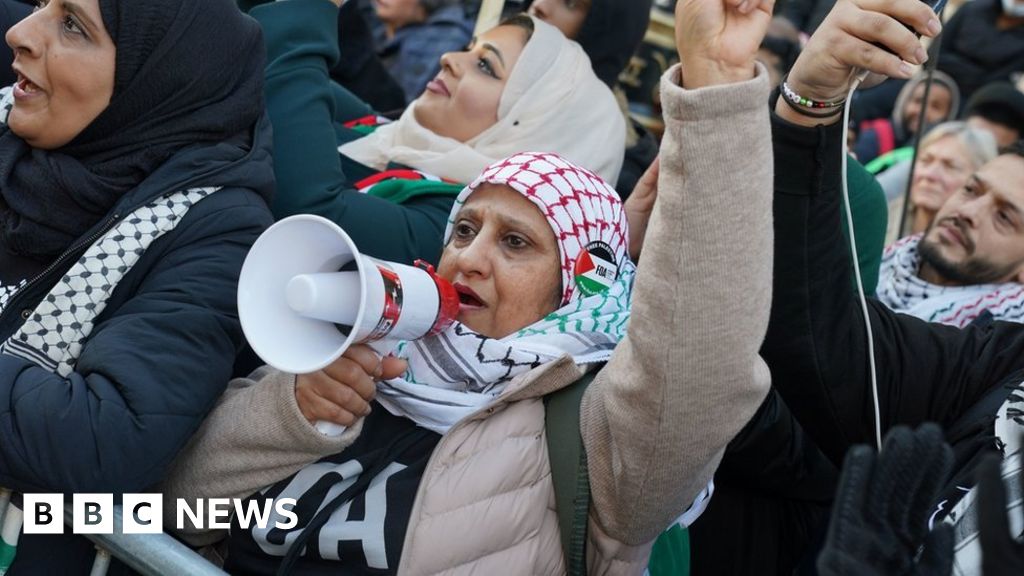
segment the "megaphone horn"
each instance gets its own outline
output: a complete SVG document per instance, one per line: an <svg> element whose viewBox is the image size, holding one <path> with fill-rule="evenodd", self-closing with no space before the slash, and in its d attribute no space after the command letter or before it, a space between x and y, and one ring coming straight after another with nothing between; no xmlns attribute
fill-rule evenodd
<svg viewBox="0 0 1024 576"><path fill-rule="evenodd" d="M340 357L351 344L381 340L412 340L445 330L454 320L459 308L458 296L451 284L436 275L429 265L417 261L417 267L377 260L361 254L346 233L334 223L319 216L297 215L279 221L266 230L253 245L243 265L239 280L238 309L243 331L254 350L267 364L286 372L301 374L321 369Z"/></svg>

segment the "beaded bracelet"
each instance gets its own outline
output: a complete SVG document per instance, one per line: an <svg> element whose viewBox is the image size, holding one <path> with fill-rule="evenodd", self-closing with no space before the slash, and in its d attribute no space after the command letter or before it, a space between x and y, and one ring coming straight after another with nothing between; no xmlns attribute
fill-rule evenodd
<svg viewBox="0 0 1024 576"><path fill-rule="evenodd" d="M843 112L843 108L838 108L834 109L826 113L816 113L808 110L811 110L793 102L782 93L781 98L790 109L801 115L812 118L819 119L827 119L835 117Z"/></svg>
<svg viewBox="0 0 1024 576"><path fill-rule="evenodd" d="M807 116L818 118L826 118L841 113L842 109L846 102L845 98L832 101L817 101L803 97L798 94L789 86L784 76L780 87L782 96L788 105L797 112Z"/></svg>

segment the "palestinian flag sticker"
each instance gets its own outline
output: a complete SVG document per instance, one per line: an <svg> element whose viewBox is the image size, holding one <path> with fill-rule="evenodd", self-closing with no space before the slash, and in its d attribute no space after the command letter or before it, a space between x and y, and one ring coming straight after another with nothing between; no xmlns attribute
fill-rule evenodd
<svg viewBox="0 0 1024 576"><path fill-rule="evenodd" d="M593 241L587 245L584 251L579 255L574 266L575 282L582 293L586 296L592 296L607 291L618 277L618 268L610 246L602 241Z"/></svg>

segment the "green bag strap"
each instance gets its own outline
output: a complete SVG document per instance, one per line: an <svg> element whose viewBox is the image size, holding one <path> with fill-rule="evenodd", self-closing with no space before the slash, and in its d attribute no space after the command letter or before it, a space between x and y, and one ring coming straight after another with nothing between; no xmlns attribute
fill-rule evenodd
<svg viewBox="0 0 1024 576"><path fill-rule="evenodd" d="M545 429L562 544L566 562L566 575L571 576L586 576L585 550L590 499L590 490L586 456L580 431L580 407L583 394L598 371L594 370L585 375L572 384L545 397Z"/></svg>

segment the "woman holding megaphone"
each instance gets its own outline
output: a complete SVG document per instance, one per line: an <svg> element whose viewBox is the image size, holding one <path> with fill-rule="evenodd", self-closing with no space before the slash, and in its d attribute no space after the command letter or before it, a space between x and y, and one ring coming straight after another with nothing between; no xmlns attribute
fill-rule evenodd
<svg viewBox="0 0 1024 576"><path fill-rule="evenodd" d="M521 14L477 37L464 51L447 53L441 59L441 72L394 123L384 120L329 78L330 65L339 57L337 19L339 0L291 0L258 5L249 13L263 25L267 41L267 104L274 130L274 159L277 189L272 208L277 218L303 213L322 215L341 226L364 252L374 257L410 264L418 258L436 264L441 252L441 240L454 197L489 164L515 153L528 150L553 151L614 183L621 167L626 134L625 122L610 89L597 78L583 49L545 22Z"/></svg>
<svg viewBox="0 0 1024 576"><path fill-rule="evenodd" d="M518 153L491 165L460 193L449 216L438 274L454 285L461 299L457 322L439 334L400 345L385 363L369 350L354 348L316 378L321 388L304 394L307 378L267 368L236 381L179 459L163 489L167 498L233 497L264 504L276 498L294 498L297 523L290 528L259 527L236 516L227 541L227 570L242 573L560 574L570 560L562 552L545 427L545 396L570 384L605 360L577 410L592 498L587 518L586 564L591 574L642 574L655 539L676 521L686 522L700 512L702 493L727 443L759 406L769 387L769 375L757 352L768 319L771 270L771 180L766 71L753 60L771 15L771 3L698 0L681 3L676 17L681 61L662 81L667 124L657 198L647 230L642 265L637 269L628 257L628 228L619 197L600 177L559 156L545 153ZM322 417L350 425L339 436L320 433L312 423ZM182 535L201 543L222 536L193 526Z"/></svg>

